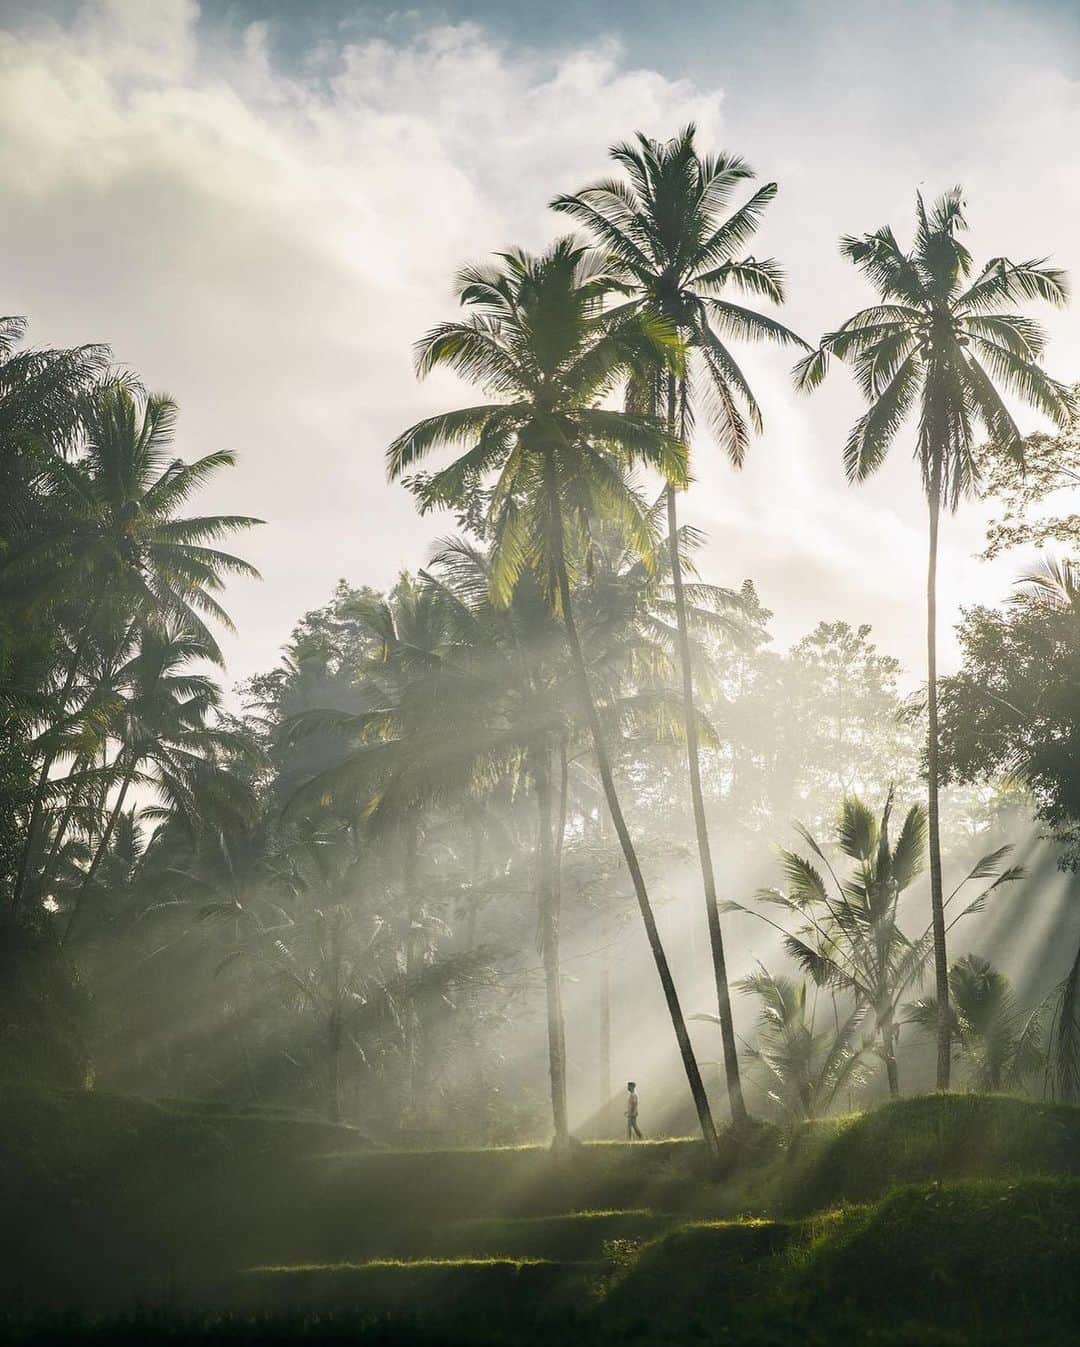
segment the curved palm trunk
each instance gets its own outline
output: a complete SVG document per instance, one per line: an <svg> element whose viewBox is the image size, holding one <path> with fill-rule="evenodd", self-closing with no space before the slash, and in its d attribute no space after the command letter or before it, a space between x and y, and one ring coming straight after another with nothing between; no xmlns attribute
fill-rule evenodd
<svg viewBox="0 0 1080 1347"><path fill-rule="evenodd" d="M583 709L587 720L607 805L631 879L676 1036L681 1057L707 1149L714 1154L718 1153L719 1143L707 1095L658 929L637 855L619 802L602 727L591 692L587 670L573 614L570 587L565 561L559 548L555 559L562 614Z"/></svg>
<svg viewBox="0 0 1080 1347"><path fill-rule="evenodd" d="M551 1098L554 1130L554 1150L562 1157L569 1151L566 1073L565 1025L561 991L561 973L559 944L560 888L556 878L555 851L553 836L554 808L549 745L536 746L532 754L532 773L538 809L537 879L541 951L545 978Z"/></svg>
<svg viewBox="0 0 1080 1347"><path fill-rule="evenodd" d="M938 1008L936 1085L939 1090L947 1090L950 1084L951 1052L948 970L943 894L939 812L939 746L936 657L936 579L941 487L940 465L936 463L932 476L929 504L929 546L927 586L928 747L927 752L928 782L928 818L932 921L935 973L935 986Z"/></svg>
<svg viewBox="0 0 1080 1347"><path fill-rule="evenodd" d="M713 862L701 780L698 737L687 617L678 546L678 531L675 489L669 485L666 490L670 558L676 610L688 771L693 814L704 893L724 1060L725 1074L733 1126L738 1130L744 1128L748 1117L742 1090Z"/></svg>

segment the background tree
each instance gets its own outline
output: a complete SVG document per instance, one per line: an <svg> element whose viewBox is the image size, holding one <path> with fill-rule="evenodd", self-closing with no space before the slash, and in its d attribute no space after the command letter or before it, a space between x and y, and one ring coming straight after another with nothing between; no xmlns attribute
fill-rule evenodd
<svg viewBox="0 0 1080 1347"><path fill-rule="evenodd" d="M745 1058L762 1078L768 1098L787 1122L796 1122L828 1114L843 1090L858 1090L867 1080L864 1045L859 1041L859 1031L865 1012L858 1006L831 1027L816 1028L816 994L810 998L807 981L775 976L760 966L757 972L737 983L738 990L757 999L759 1006L757 1044L745 1050ZM716 1016L694 1016L715 1021Z"/></svg>
<svg viewBox="0 0 1080 1347"><path fill-rule="evenodd" d="M1002 775L1023 781L1035 799L1037 819L1045 823L1059 848L1059 865L1072 871L1080 867L1080 719L1077 689L1080 685L1080 575L1073 561L1050 559L1019 582L1012 602L1003 610L978 605L965 610L957 630L962 652L961 670L942 681L942 766L944 779L963 783L992 781ZM1056 1089L1065 1099L1080 1095L1080 947L1059 990L1050 1039L1051 1066Z"/></svg>
<svg viewBox="0 0 1080 1347"><path fill-rule="evenodd" d="M834 835L841 854L852 863L847 877L838 876L821 844L802 826L797 831L812 853L809 857L783 848L779 853L788 888L760 890L759 901L780 907L794 924L794 930L761 916L782 934L785 951L819 984L850 996L856 1008L866 1013L886 1069L891 1096L900 1094L896 1053L901 998L919 981L932 943L932 926L913 940L900 928L899 902L925 866L926 814L918 804L909 808L894 843L890 841L889 829L893 800L889 795L879 819L862 800L850 796L843 801ZM969 882L989 878L992 882L948 924L980 910L993 890L1022 876L1021 870L1000 868L1011 848L1005 847L982 858L942 903L945 912ZM749 910L732 902L731 909Z"/></svg>
<svg viewBox="0 0 1080 1347"><path fill-rule="evenodd" d="M952 1019L952 1037L957 1057L967 1071L971 1088L981 1091L1013 1091L1022 1088L1026 1080L1042 1071L1046 1058L1041 1046L1045 1028L1045 1005L1041 1005L1025 1016L1017 1009L1011 981L983 958L968 953L950 967L950 1015ZM926 997L908 1007L908 1020L931 1033L936 1032L938 1009L934 997Z"/></svg>

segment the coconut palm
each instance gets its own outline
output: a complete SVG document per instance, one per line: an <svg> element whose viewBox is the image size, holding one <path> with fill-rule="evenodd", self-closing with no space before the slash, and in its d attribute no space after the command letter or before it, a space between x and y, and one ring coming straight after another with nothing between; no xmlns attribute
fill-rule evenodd
<svg viewBox="0 0 1080 1347"><path fill-rule="evenodd" d="M423 482L421 507L455 505L479 482L496 477L485 519L492 538L492 591L497 601L506 603L522 570L533 569L546 600L562 617L584 719L588 727L608 809L629 870L707 1145L716 1149L715 1126L634 845L623 814L574 612L572 584L589 555L589 532L594 519L616 517L645 557L656 551L646 506L627 481L626 470L641 462L682 486L686 479L685 448L648 413L610 410L601 403L649 353L679 355L670 327L656 319L607 306L614 279L585 247L565 238L537 257L518 251L501 254L495 266L467 268L459 277L459 297L472 312L466 321L439 325L420 342L417 364L420 375L445 365L483 387L493 401L424 419L399 436L388 449L389 475L399 478L440 445L467 446L455 462Z"/></svg>
<svg viewBox="0 0 1080 1347"><path fill-rule="evenodd" d="M65 575L61 520L47 490L43 472L50 459L67 456L77 440L88 391L106 368L109 353L104 347L90 346L67 350L19 349L27 326L20 318L0 318L0 803L0 889L16 908L16 878L27 847L26 825L37 790L38 768L33 747L34 727L51 707L50 671L56 663L59 643L55 610L72 596Z"/></svg>
<svg viewBox="0 0 1080 1347"><path fill-rule="evenodd" d="M176 403L164 396L139 397L123 383L109 383L87 400L81 423L82 451L74 462L53 455L42 469L62 545L64 587L72 599L58 617L68 636L65 653L54 672L56 686L34 747L40 762L14 897L16 907L26 888L29 854L42 819L51 770L63 750L63 740L89 703L76 684L96 646L98 660L107 663L122 655L140 625L180 623L199 637L209 658L221 663L221 653L204 615L231 629L231 620L216 598L228 575L258 576L251 564L214 546L220 539L261 522L246 516L177 517L180 507L219 469L235 462L233 454L221 450L188 464L170 455L176 420Z"/></svg>
<svg viewBox="0 0 1080 1347"><path fill-rule="evenodd" d="M1037 298L1061 306L1069 294L1064 273L1040 260L1016 262L994 257L972 278L973 259L958 235L966 228L960 189L955 187L928 210L917 195L914 247L905 254L889 227L841 241L841 251L877 289L881 302L854 314L796 367L797 385L809 391L822 381L833 355L850 363L869 407L851 429L843 454L848 481L862 482L879 467L910 412L916 415L915 455L929 507L929 552L927 576L927 763L930 872L938 1027L937 1086L946 1090L950 1081L949 994L940 844L938 700L936 652L936 584L939 520L942 507L955 512L961 498L975 490L980 474L980 434L996 451L1022 457L1023 441L1001 391L1027 403L1059 425L1067 424L1072 406L1069 390L1049 377L1039 364L1047 338L1038 323L1002 307Z"/></svg>
<svg viewBox="0 0 1080 1347"><path fill-rule="evenodd" d="M913 940L900 926L900 899L925 868L927 814L919 804L909 808L894 843L889 838L893 799L891 791L879 817L860 799L849 796L842 805L834 836L841 853L852 863L847 877L838 874L822 845L800 824L796 829L813 856L780 849L787 889L761 889L758 900L782 908L792 923L786 927L756 913L783 935L785 949L816 982L852 996L856 1008L866 1011L886 1071L891 1095L900 1093L896 1051L900 1023L898 1010L901 998L919 981L932 946L932 926ZM1011 849L1007 846L982 857L943 902L946 912L969 882L990 878L990 884L951 919L949 926L982 908L992 891L1023 876L1020 868L1001 868ZM737 903L729 903L730 910L753 911Z"/></svg>
<svg viewBox="0 0 1080 1347"><path fill-rule="evenodd" d="M756 1045L746 1051L745 1058L762 1073L769 1098L789 1122L824 1116L833 1106L842 1090L860 1089L867 1081L865 1049L858 1036L866 1012L858 1006L841 1021L837 1014L833 1026L817 1029L814 998L809 995L807 981L776 976L760 965L757 971L736 983L738 991L757 998L760 1007ZM715 1020L717 1016L695 1016Z"/></svg>
<svg viewBox="0 0 1080 1347"><path fill-rule="evenodd" d="M764 209L777 193L776 183L766 183L730 214L723 214L737 186L755 176L744 160L735 155L701 156L695 147L695 128L691 124L666 143L638 135L635 143L614 145L610 155L626 171L627 179L606 180L553 200L553 208L581 222L609 254L633 302L662 317L677 332L687 351L686 365L676 370L665 360L654 361L630 381L630 402L666 420L668 432L689 438L700 401L713 430L735 467L741 466L752 429L761 430L762 419L756 399L729 346L730 339L805 344L775 319L729 299L732 292L761 296L777 304L783 299L783 277L775 260L735 256L755 233ZM688 774L708 923L730 1106L734 1122L741 1127L745 1119L711 846L703 796L686 596L678 543L676 486L668 483L666 503L670 572L681 674Z"/></svg>
<svg viewBox="0 0 1080 1347"><path fill-rule="evenodd" d="M1045 1058L1041 1045L1045 1026L1045 1004L1025 1015L1017 1008L1011 980L985 960L970 953L955 961L949 971L951 1035L957 1058L967 1069L971 1088L982 1091L1020 1090L1027 1079L1043 1069ZM908 1019L931 1034L936 1032L939 1011L935 997L925 997L908 1007Z"/></svg>
<svg viewBox="0 0 1080 1347"><path fill-rule="evenodd" d="M191 797L205 787L204 765L214 751L232 751L241 746L236 735L211 724L212 715L220 705L220 688L208 675L190 670L191 663L208 660L213 652L200 633L169 626L142 629L136 651L119 673L118 681L128 692L112 734L119 746L105 783L116 790L110 807L102 799L103 826L69 912L63 939L69 940L82 915L99 870L108 857L114 832L124 815L124 807L133 784L153 788L163 799L191 803Z"/></svg>

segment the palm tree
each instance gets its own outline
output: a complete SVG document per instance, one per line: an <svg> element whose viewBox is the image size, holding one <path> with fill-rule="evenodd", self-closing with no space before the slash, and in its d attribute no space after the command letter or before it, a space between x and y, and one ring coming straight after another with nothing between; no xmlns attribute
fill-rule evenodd
<svg viewBox="0 0 1080 1347"><path fill-rule="evenodd" d="M734 256L754 234L766 205L777 195L776 183L764 184L725 219L721 215L737 186L754 175L742 158L726 154L702 157L695 147L695 128L691 124L670 141L660 142L638 134L635 144L616 144L610 153L630 179L601 181L575 194L557 197L551 205L586 226L609 255L634 303L663 318L680 337L689 356L685 368L675 369L662 358L636 374L630 385L630 403L666 420L668 432L686 440L693 428L698 397L706 405L715 434L736 468L742 465L751 427L761 430L760 407L726 342L731 338L805 344L776 320L725 297L734 290L783 302L782 274L775 261ZM679 552L676 484L669 482L666 491L668 543L681 675L688 774L708 924L731 1113L736 1127L746 1124L746 1110L742 1094L713 861L703 793L685 588Z"/></svg>
<svg viewBox="0 0 1080 1347"><path fill-rule="evenodd" d="M707 1147L717 1149L715 1126L633 842L625 822L574 612L571 582L588 554L592 520L616 517L644 556L656 549L645 505L626 481L626 470L638 462L650 466L680 486L687 480L684 447L648 414L606 409L600 403L640 362L643 351L679 353L667 324L606 306L614 280L584 247L565 238L537 257L517 250L500 255L499 266L468 268L459 276L459 297L473 311L470 320L435 327L420 343L417 364L420 375L445 365L482 386L495 401L427 418L400 435L388 449L389 476L397 479L440 445L467 445L460 458L422 483L421 508L456 504L479 482L496 474L486 518L492 536L492 590L496 601L506 604L523 569L533 569L546 600L562 618L583 714L591 738L606 802L634 887Z"/></svg>
<svg viewBox="0 0 1080 1347"><path fill-rule="evenodd" d="M898 1009L901 997L919 980L931 948L932 926L915 939L908 938L898 922L901 897L923 870L926 844L926 813L919 804L910 807L894 843L890 841L889 828L893 804L891 791L879 819L863 801L851 796L843 801L835 836L841 853L853 863L848 877L838 875L821 844L800 824L796 829L813 854L811 858L783 848L779 853L788 888L760 890L758 900L782 908L795 923L792 930L756 913L783 935L785 949L818 984L850 995L857 1009L869 1013L893 1097L900 1092L895 1048L899 1033ZM1004 847L983 857L944 900L945 911L970 881L989 878L992 882L948 924L980 910L992 891L1023 876L1019 868L1000 869L1011 848ZM736 903L729 903L730 910L752 911ZM825 866L827 881L815 861Z"/></svg>
<svg viewBox="0 0 1080 1347"><path fill-rule="evenodd" d="M736 984L740 992L757 998L760 1005L757 1045L746 1052L746 1059L762 1070L769 1098L789 1122L820 1117L829 1112L842 1089L859 1089L866 1081L865 1047L856 1041L866 1012L857 1006L841 1021L837 1015L833 1028L816 1029L813 1003L806 981L776 976L760 965L757 971ZM694 1016L715 1021L717 1016Z"/></svg>
<svg viewBox="0 0 1080 1347"><path fill-rule="evenodd" d="M984 1091L1020 1090L1026 1079L1042 1069L1046 1058L1041 1048L1046 1006L1042 1004L1025 1017L1016 1007L1011 980L985 960L971 953L957 960L949 970L951 1035L959 1059L967 1065L972 1089ZM939 1011L935 997L926 997L908 1007L908 1020L931 1033L936 1032Z"/></svg>
<svg viewBox="0 0 1080 1347"><path fill-rule="evenodd" d="M929 212L918 194L914 247L905 254L889 228L841 240L841 252L863 273L878 292L882 303L858 311L795 367L798 387L812 390L825 376L831 355L850 362L869 407L852 428L843 453L848 481L862 482L879 467L910 412L917 411L916 458L929 506L929 551L927 575L927 765L930 870L936 992L938 1008L937 1086L947 1090L950 1081L949 996L939 817L939 755L936 641L936 582L940 509L956 510L961 498L975 490L980 472L978 437L981 430L995 450L1022 458L1023 440L997 386L1063 426L1072 412L1070 390L1050 378L1038 364L1047 340L1038 323L1000 306L1034 298L1062 306L1069 291L1064 273L1037 260L1015 263L1003 257L992 258L972 280L973 258L958 236L966 227L959 187L943 195Z"/></svg>
<svg viewBox="0 0 1080 1347"><path fill-rule="evenodd" d="M180 627L144 628L136 652L118 674L119 683L130 690L113 733L120 744L107 783L116 787L115 799L103 815L104 824L68 916L63 939L69 940L80 918L100 867L109 855L111 838L124 815L124 806L133 783L151 786L164 798L183 803L205 785L203 770L207 756L216 750L237 748L237 735L213 726L209 720L220 704L220 689L206 674L190 671L190 663L209 659L213 651L200 634Z"/></svg>
<svg viewBox="0 0 1080 1347"><path fill-rule="evenodd" d="M35 796L37 772L32 740L34 724L49 710L49 673L57 655L56 608L71 596L65 579L58 513L47 491L43 473L50 458L66 456L77 441L88 390L107 368L108 352L104 347L90 346L66 350L18 349L27 327L23 318L0 318L0 801L0 887L16 910L16 877L27 848L26 822Z"/></svg>
<svg viewBox="0 0 1080 1347"><path fill-rule="evenodd" d="M246 516L177 517L180 508L216 471L235 462L234 454L222 450L189 463L169 456L178 412L172 399L158 395L141 399L123 383L108 383L87 400L81 419L82 453L72 462L53 454L42 467L46 491L58 520L57 537L33 540L22 563L30 566L39 548L62 549L62 579L67 600L59 617L69 641L55 672L56 687L35 746L40 759L14 897L17 908L27 887L29 857L45 806L51 770L62 751L62 738L78 720L87 702L76 683L95 644L104 664L122 655L140 624L180 622L203 641L207 656L221 663L220 650L203 614L232 629L231 621L216 598L227 575L258 576L255 567L213 545L233 532L262 522Z"/></svg>

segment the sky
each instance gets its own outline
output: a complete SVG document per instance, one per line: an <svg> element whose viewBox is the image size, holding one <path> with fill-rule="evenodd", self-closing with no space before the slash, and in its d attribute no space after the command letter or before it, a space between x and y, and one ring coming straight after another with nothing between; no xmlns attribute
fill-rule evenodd
<svg viewBox="0 0 1080 1347"><path fill-rule="evenodd" d="M780 259L789 278L784 320L812 341L870 297L837 248L838 237L890 223L907 240L915 197L963 184L975 257L1051 255L1063 267L1080 266L1080 7L1047 3L847 3L764 0L757 4L458 0L407 7L342 0L0 0L0 312L27 315L37 345L108 341L118 360L181 404L177 452L188 458L229 447L240 463L206 491L198 511L255 514L267 524L236 545L265 578L231 584L227 604L240 630L225 644L232 679L272 667L299 614L325 602L336 579L386 587L401 569L419 566L452 521L416 517L408 492L385 482L383 453L392 436L425 414L471 399L450 374L415 381L410 347L429 326L452 315L454 270L512 242L536 248L567 229L545 203L607 171L607 146L639 130L661 138L694 120L702 147L738 151L781 190L750 250ZM744 470L736 475L704 434L693 445L695 479L682 513L708 534L700 569L714 583L756 582L782 647L824 619L872 623L877 641L918 675L924 659L925 510L906 435L874 481L855 490L844 483L840 450L861 398L842 368L811 399L790 390L790 354L751 347L741 354L767 421ZM944 526L941 573L942 666L956 665L952 626L961 604L1002 601L1024 558L978 562L987 508L975 501ZM1080 309L1047 314L1049 372L1080 381Z"/></svg>

